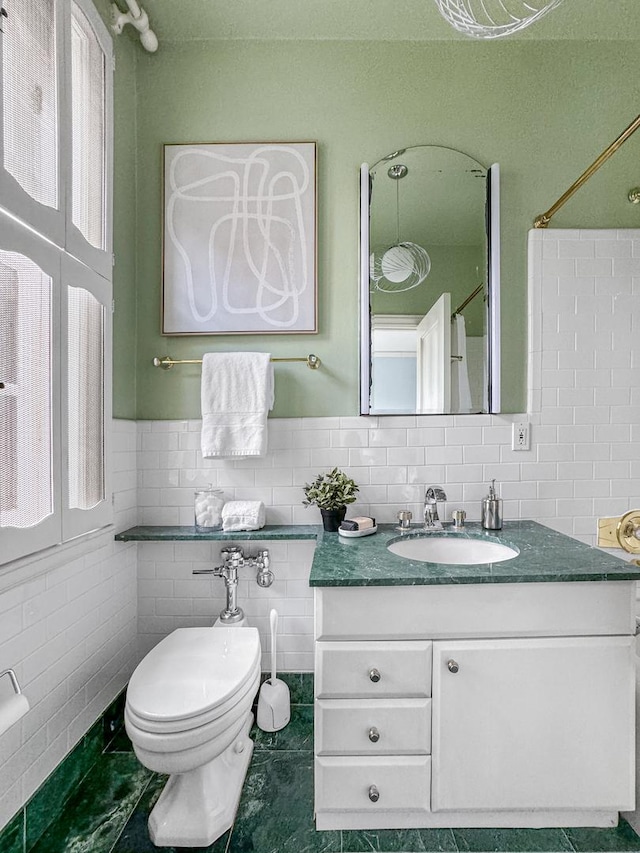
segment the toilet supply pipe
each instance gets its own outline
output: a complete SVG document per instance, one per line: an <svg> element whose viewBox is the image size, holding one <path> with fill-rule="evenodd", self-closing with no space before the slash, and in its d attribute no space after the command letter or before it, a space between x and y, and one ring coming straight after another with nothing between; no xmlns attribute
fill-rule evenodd
<svg viewBox="0 0 640 853"><path fill-rule="evenodd" d="M271 732L278 731L286 726L290 719L290 695L288 685L283 681L276 678L276 642L278 615L276 609L271 609L270 614L271 640L271 676L261 686L258 702L256 720L258 727L264 731Z"/></svg>
<svg viewBox="0 0 640 853"><path fill-rule="evenodd" d="M31 709L27 697L21 691L15 672L11 668L0 673L0 678L8 676L11 682L15 695L4 701L0 702L0 736Z"/></svg>

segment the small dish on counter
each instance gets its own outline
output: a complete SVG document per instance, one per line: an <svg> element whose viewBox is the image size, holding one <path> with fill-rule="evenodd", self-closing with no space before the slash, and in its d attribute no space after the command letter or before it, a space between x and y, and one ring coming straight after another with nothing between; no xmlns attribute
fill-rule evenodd
<svg viewBox="0 0 640 853"><path fill-rule="evenodd" d="M366 536L373 534L377 532L377 525L360 530L345 530L339 527L338 531L339 535L346 538L354 538Z"/></svg>

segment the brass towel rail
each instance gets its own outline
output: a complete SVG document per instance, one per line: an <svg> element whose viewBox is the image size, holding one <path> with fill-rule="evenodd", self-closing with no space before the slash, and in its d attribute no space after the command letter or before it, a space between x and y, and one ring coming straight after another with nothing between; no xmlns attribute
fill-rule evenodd
<svg viewBox="0 0 640 853"><path fill-rule="evenodd" d="M546 228L549 224L551 218L566 202L624 143L640 126L640 114L635 119L587 169L582 174L556 202L546 212L541 214L535 219L533 224L534 228L539 229Z"/></svg>
<svg viewBox="0 0 640 853"><path fill-rule="evenodd" d="M202 359L173 359L168 356L153 358L153 366L167 370L178 364L202 364ZM321 365L321 359L316 355L310 354L305 357L282 357L276 358L272 357L270 361L275 363L290 362L302 362L306 363L308 368L313 369L318 369Z"/></svg>
<svg viewBox="0 0 640 853"><path fill-rule="evenodd" d="M483 289L483 283L480 283L476 288L452 313L451 318L452 319L464 309Z"/></svg>

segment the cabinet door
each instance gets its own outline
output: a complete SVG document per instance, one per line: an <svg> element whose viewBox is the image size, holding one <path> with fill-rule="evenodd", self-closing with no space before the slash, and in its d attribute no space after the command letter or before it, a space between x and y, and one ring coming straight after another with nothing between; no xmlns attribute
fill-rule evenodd
<svg viewBox="0 0 640 853"><path fill-rule="evenodd" d="M432 810L603 809L634 809L634 669L631 637L582 638L435 642L433 648L433 767Z"/></svg>

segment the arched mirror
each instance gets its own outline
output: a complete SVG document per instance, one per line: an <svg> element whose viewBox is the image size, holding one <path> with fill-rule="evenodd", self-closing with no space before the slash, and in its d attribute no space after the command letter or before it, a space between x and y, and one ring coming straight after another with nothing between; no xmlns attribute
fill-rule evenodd
<svg viewBox="0 0 640 853"><path fill-rule="evenodd" d="M497 164L488 169L469 156L454 149L425 145L395 151L371 166L361 166L361 411L362 415L495 413L500 411L499 218L499 170Z"/></svg>

